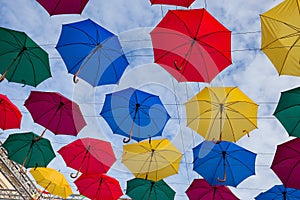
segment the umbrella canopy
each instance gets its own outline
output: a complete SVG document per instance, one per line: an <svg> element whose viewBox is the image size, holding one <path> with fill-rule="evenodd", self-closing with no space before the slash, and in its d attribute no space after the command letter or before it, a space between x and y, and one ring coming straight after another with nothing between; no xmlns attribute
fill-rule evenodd
<svg viewBox="0 0 300 200"><path fill-rule="evenodd" d="M63 147L58 151L61 155L68 167L70 167L82 173L87 174L98 174L105 173L109 170L112 165L116 160L112 147L110 143L102 140L91 138L82 138L76 140L69 144Z"/></svg>
<svg viewBox="0 0 300 200"><path fill-rule="evenodd" d="M163 135L161 134L166 124L170 117L168 113L164 107L159 97L155 95L136 89L131 88L127 88L127 89L112 93L106 95L105 101L102 110L100 114L106 121L111 128L113 133L131 137L136 140L139 141L150 137Z"/></svg>
<svg viewBox="0 0 300 200"><path fill-rule="evenodd" d="M67 14L81 14L84 8L88 2L90 0L50 0L52 1L44 0L36 0L40 5L44 7L51 17L52 15Z"/></svg>
<svg viewBox="0 0 300 200"><path fill-rule="evenodd" d="M116 200L123 194L120 186L118 181L115 179L111 177L104 174L96 175L89 175L83 174L74 182L78 189L80 193L81 194L91 199L96 200Z"/></svg>
<svg viewBox="0 0 300 200"><path fill-rule="evenodd" d="M231 32L221 24L210 14L204 9L192 9L190 10L170 10L155 28L150 33L154 50L154 62L160 65L172 75L180 82L190 81L193 82L209 82L220 72L232 63L231 56Z"/></svg>
<svg viewBox="0 0 300 200"><path fill-rule="evenodd" d="M297 177L300 177L300 161L299 163L300 155L300 141L299 137L289 141L281 144L277 146L276 152L272 163L271 168L276 174L282 182L285 187L291 188L300 189L300 179Z"/></svg>
<svg viewBox="0 0 300 200"><path fill-rule="evenodd" d="M299 65L300 42L298 38L299 36L300 23L299 4L298 0L286 0L281 3L268 11L260 15L261 23L261 30L262 34L261 49L271 61L280 75L287 75L300 76Z"/></svg>
<svg viewBox="0 0 300 200"><path fill-rule="evenodd" d="M282 92L278 103L274 113L273 115L279 120L286 130L290 136L300 137L300 123L299 125L300 119L299 121L300 113L300 99L299 101L300 95L300 87Z"/></svg>
<svg viewBox="0 0 300 200"><path fill-rule="evenodd" d="M39 136L34 133L30 132L20 133L10 134L9 136L2 145L8 152L8 158L20 164L26 168L39 167L46 167L49 163L55 156L55 153L49 140L44 138L39 138Z"/></svg>
<svg viewBox="0 0 300 200"><path fill-rule="evenodd" d="M20 128L21 123L22 115L19 109L9 100L7 96L0 94L0 128L3 130L18 128Z"/></svg>
<svg viewBox="0 0 300 200"><path fill-rule="evenodd" d="M223 140L235 142L255 128L257 128L257 115L258 105L254 102L236 87L206 87L186 103L187 126L191 128L197 132L207 140Z"/></svg>
<svg viewBox="0 0 300 200"><path fill-rule="evenodd" d="M61 56L67 68L69 73L74 74L74 82L77 82L76 78L77 76L83 79L93 86L112 84L117 84L126 68L128 66L128 62L124 54L117 36L89 19L86 20L63 25L60 37L56 48Z"/></svg>
<svg viewBox="0 0 300 200"><path fill-rule="evenodd" d="M20 32L15 30L8 29L0 27L0 33L1 37L0 42L0 64L1 62L0 73L3 75L0 77L0 81L4 80L4 78L11 82L21 83L25 85L30 85L36 87L40 83L51 76L48 54L40 47L30 38L24 32Z"/></svg>
<svg viewBox="0 0 300 200"><path fill-rule="evenodd" d="M63 175L58 171L54 169L50 168L45 168L39 167L37 168L33 168L29 171L37 183L50 193L61 197L66 198L71 194L73 193L69 184Z"/></svg>
<svg viewBox="0 0 300 200"><path fill-rule="evenodd" d="M300 199L300 190L299 190L292 188L286 188L282 185L275 185L270 189L265 192L260 193L257 197L254 198L257 200L264 200L268 199L281 200L296 200Z"/></svg>
<svg viewBox="0 0 300 200"><path fill-rule="evenodd" d="M167 139L160 139L158 140L147 140L137 143L124 145L123 148L122 163L134 174L136 178L140 178L148 180L157 181L174 174L178 173L178 170L182 156L182 153Z"/></svg>
<svg viewBox="0 0 300 200"><path fill-rule="evenodd" d="M168 185L162 180L156 182L149 180L148 180L136 178L128 181L127 182L126 194L130 196L133 200L174 200L175 195L175 191Z"/></svg>
<svg viewBox="0 0 300 200"><path fill-rule="evenodd" d="M239 200L230 190L227 186L213 186L209 185L205 179L194 179L192 183L188 188L186 191L187 197L188 195L189 200Z"/></svg>
<svg viewBox="0 0 300 200"><path fill-rule="evenodd" d="M76 103L70 100L59 93L55 92L51 92L31 91L30 95L26 100L24 105L28 110L30 112L34 122L38 123L46 128L42 134L42 136L47 129L51 131L55 134L59 134L72 135L76 136L79 132L86 124L79 107Z"/></svg>
<svg viewBox="0 0 300 200"><path fill-rule="evenodd" d="M151 4L161 4L172 5L179 6L188 7L196 0L150 0Z"/></svg>
<svg viewBox="0 0 300 200"><path fill-rule="evenodd" d="M232 142L222 141L216 143L209 141L205 141L193 148L194 161L193 169L201 175L211 185L222 185L233 186L235 187L245 179L250 176L255 174L255 166L256 154L233 143Z"/></svg>

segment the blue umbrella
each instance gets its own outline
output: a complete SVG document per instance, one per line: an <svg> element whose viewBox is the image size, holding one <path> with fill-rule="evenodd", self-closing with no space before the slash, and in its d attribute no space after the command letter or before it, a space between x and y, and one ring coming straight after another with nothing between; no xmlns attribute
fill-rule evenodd
<svg viewBox="0 0 300 200"><path fill-rule="evenodd" d="M74 82L77 82L76 78L77 76L85 80L93 86L112 84L117 84L126 68L128 66L128 62L123 52L117 36L97 24L88 18L87 20L63 25L60 37L56 48L60 54L66 66L69 73L74 74Z"/></svg>
<svg viewBox="0 0 300 200"><path fill-rule="evenodd" d="M292 188L287 188L282 185L275 185L270 189L265 192L260 193L257 197L254 198L257 200L265 200L269 199L276 200L299 200L300 198L300 190L299 190Z"/></svg>
<svg viewBox="0 0 300 200"><path fill-rule="evenodd" d="M112 129L113 133L129 137L129 140L124 139L123 141L127 143L132 138L138 141L156 136L161 136L164 128L166 124L170 117L168 113L164 107L159 97L155 95L136 89L130 88L126 89L112 93L106 95L105 101L102 110L100 114L106 121L110 127Z"/></svg>
<svg viewBox="0 0 300 200"><path fill-rule="evenodd" d="M241 182L248 177L255 174L255 164L256 154L245 149L231 142L222 141L215 143L211 141L205 141L193 148L194 162L193 169L206 179L207 182L211 185L222 185L233 186L235 187Z"/></svg>

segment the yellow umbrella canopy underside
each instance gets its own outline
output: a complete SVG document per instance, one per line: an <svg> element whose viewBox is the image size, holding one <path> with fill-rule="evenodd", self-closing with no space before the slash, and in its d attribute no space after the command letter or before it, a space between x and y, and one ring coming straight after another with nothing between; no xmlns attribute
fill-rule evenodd
<svg viewBox="0 0 300 200"><path fill-rule="evenodd" d="M52 194L55 195L65 198L66 198L71 194L73 193L69 184L65 178L63 174L62 174L58 171L54 169L50 168L36 167L38 168L33 168L29 171L34 178L36 182L46 190Z"/></svg>
<svg viewBox="0 0 300 200"><path fill-rule="evenodd" d="M257 115L258 105L245 95L241 90L236 87L206 87L186 103L187 126L191 128L197 132L207 140L222 140L235 142L255 128L257 128Z"/></svg>
<svg viewBox="0 0 300 200"><path fill-rule="evenodd" d="M261 23L262 34L262 38L261 49L267 56L273 64L280 75L287 75L300 76L300 42L299 38L300 34L300 0L286 0L281 3L268 11L260 15Z"/></svg>
<svg viewBox="0 0 300 200"><path fill-rule="evenodd" d="M178 170L182 156L182 153L167 139L161 139L157 140L147 140L137 143L124 145L123 149L122 162L135 176L136 178L140 178L149 180L158 181L164 178L174 174L178 173Z"/></svg>

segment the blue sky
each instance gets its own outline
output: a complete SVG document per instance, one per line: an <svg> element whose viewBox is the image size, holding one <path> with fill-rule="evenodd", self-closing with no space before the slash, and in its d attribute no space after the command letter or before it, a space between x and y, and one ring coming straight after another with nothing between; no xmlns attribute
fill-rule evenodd
<svg viewBox="0 0 300 200"><path fill-rule="evenodd" d="M79 103L88 123L77 137L94 137L105 140L112 141L118 160L108 174L118 179L124 190L126 185L126 180L133 178L129 171L121 164L122 144L122 137L112 135L111 131L103 119L99 115L104 98L106 93L129 87L135 87L155 94L160 96L172 118L168 124L163 134L171 140L184 155L179 174L165 179L176 191L176 200L186 200L185 191L194 178L201 178L198 174L192 171L191 148L203 140L198 134L186 127L184 103L208 84L200 83L179 83L160 67L153 63L152 49L149 33L152 29L162 18L168 9L176 9L175 5L170 7L155 5L151 6L149 0L130 0L126 1L112 0L108 1L92 0L88 3L82 15L72 15L50 16L37 2L22 0L7 1L1 0L0 5L0 26L26 32L36 42L49 53L52 77L45 81L36 88L28 86L22 88L19 84L9 83L5 80L0 85L0 93L5 94L19 107L23 114L23 118L21 130L5 131L0 136L2 142L11 132L33 131L40 134L44 128L34 123L23 104L31 90L52 91L57 91ZM226 27L232 31L232 50L233 64L223 71L211 82L210 86L237 86L252 99L259 104L259 113L258 128L250 133L250 137L244 137L236 143L258 154L256 165L256 175L249 178L243 182L236 188L230 188L240 199L249 200L276 184L281 184L270 168L276 145L290 139L282 126L272 115L281 92L299 86L300 82L299 77L279 76L271 63L260 50L260 24L259 15L279 3L280 1L269 1L219 0L217 1L207 1L207 10ZM102 86L93 88L81 80L75 86L72 81L72 75L68 74L62 60L54 47L58 40L62 24L83 20L89 18L119 36L124 50L130 63L118 86ZM51 132L47 132L45 137L51 140L56 150L77 138L62 136L54 136ZM66 167L59 154L49 166L59 169L67 176L72 170ZM197 0L190 8L204 8L204 0ZM72 184L72 189L76 194L76 187Z"/></svg>

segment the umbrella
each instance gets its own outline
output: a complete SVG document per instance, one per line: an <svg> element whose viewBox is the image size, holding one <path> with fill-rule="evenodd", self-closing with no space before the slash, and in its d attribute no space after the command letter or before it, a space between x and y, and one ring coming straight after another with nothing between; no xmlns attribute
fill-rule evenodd
<svg viewBox="0 0 300 200"><path fill-rule="evenodd" d="M158 181L164 178L174 174L178 173L178 170L182 156L182 153L167 139L159 139L157 140L149 140L142 141L138 143L124 145L123 148L122 163L134 174L136 178L142 178L148 180Z"/></svg>
<svg viewBox="0 0 300 200"><path fill-rule="evenodd" d="M300 94L300 87L286 91L282 92L278 103L274 113L273 115L278 119L287 131L290 136L300 137L300 127L299 123L300 111L300 100L299 102Z"/></svg>
<svg viewBox="0 0 300 200"><path fill-rule="evenodd" d="M196 0L150 0L151 4L161 4L172 5L179 6L188 7Z"/></svg>
<svg viewBox="0 0 300 200"><path fill-rule="evenodd" d="M126 68L128 66L128 62L123 52L117 36L97 24L88 18L87 20L63 25L60 37L56 48L61 56L67 68L69 73L74 74L73 82L77 82L76 78L77 76L83 79L93 86L112 84L117 84Z"/></svg>
<svg viewBox="0 0 300 200"><path fill-rule="evenodd" d="M216 143L211 141L205 141L193 148L194 161L193 169L197 172L211 185L226 185L235 187L241 182L248 177L255 174L255 164L256 154L233 143L232 142L222 141Z"/></svg>
<svg viewBox="0 0 300 200"><path fill-rule="evenodd" d="M80 193L81 194L91 199L96 200L116 200L123 194L120 186L118 181L115 179L111 177L104 174L96 175L89 175L83 174L74 182L78 189Z"/></svg>
<svg viewBox="0 0 300 200"><path fill-rule="evenodd" d="M51 92L31 91L30 95L26 100L24 105L29 111L34 121L35 122L45 127L46 128L43 132L41 136L44 134L47 129L51 131L55 134L59 134L72 135L76 136L78 133L86 124L79 107L76 103L68 99L59 93L55 92Z"/></svg>
<svg viewBox="0 0 300 200"><path fill-rule="evenodd" d="M270 189L265 192L260 193L257 197L254 198L257 200L264 200L268 199L281 200L296 200L300 199L300 190L299 190L292 188L286 188L282 185L275 185Z"/></svg>
<svg viewBox="0 0 300 200"><path fill-rule="evenodd" d="M50 0L52 1L46 0L36 0L40 5L44 7L51 17L52 15L67 14L81 14L81 13L88 2L90 0Z"/></svg>
<svg viewBox="0 0 300 200"><path fill-rule="evenodd" d="M136 89L130 88L126 89L112 93L106 95L105 101L102 110L100 114L106 121L111 128L114 134L119 134L125 136L130 136L129 140L122 140L127 143L132 138L138 141L151 137L156 136L160 136L166 124L170 117L168 113L164 107L159 97L155 95Z"/></svg>
<svg viewBox="0 0 300 200"><path fill-rule="evenodd" d="M257 115L258 105L254 102L236 87L206 87L186 103L187 126L191 128L197 132L207 140L213 140L215 139L220 140L233 141L235 142L245 135L249 133L253 129L257 128Z"/></svg>
<svg viewBox="0 0 300 200"><path fill-rule="evenodd" d="M289 141L281 144L277 146L277 149L272 163L271 168L276 174L282 182L285 187L291 188L300 189L300 161L299 163L300 155L300 141L299 137Z"/></svg>
<svg viewBox="0 0 300 200"><path fill-rule="evenodd" d="M68 166L78 171L74 177L71 173L71 177L73 178L77 177L79 172L86 174L98 174L105 173L109 170L112 165L116 160L113 150L110 143L102 140L91 138L82 138L76 140L69 144L63 147L58 151L61 155L67 165Z"/></svg>
<svg viewBox="0 0 300 200"><path fill-rule="evenodd" d="M299 65L300 42L298 38L299 38L300 21L298 20L300 16L299 11L299 2L296 0L286 0L281 3L273 8L260 15L261 23L261 30L262 34L261 49L266 55L273 64L280 75L287 75L300 76Z"/></svg>
<svg viewBox="0 0 300 200"><path fill-rule="evenodd" d="M174 200L175 195L175 191L168 185L162 180L156 182L149 180L148 180L136 178L128 181L127 182L126 194L130 196L133 200Z"/></svg>
<svg viewBox="0 0 300 200"><path fill-rule="evenodd" d="M231 58L231 32L221 24L211 15L204 9L193 9L189 10L170 10L155 28L150 33L154 50L154 62L160 65L180 82L190 81L193 82L209 82L220 72L232 63Z"/></svg>
<svg viewBox="0 0 300 200"><path fill-rule="evenodd" d="M44 138L39 138L39 136L34 133L30 132L24 133L16 133L9 135L9 136L2 145L8 152L8 158L20 164L25 168L40 167L46 167L49 163L55 156L55 153L49 140ZM21 170L22 173L22 167Z"/></svg>
<svg viewBox="0 0 300 200"><path fill-rule="evenodd" d="M0 77L0 81L3 81L5 77L9 81L14 82L21 83L25 85L30 85L36 87L40 83L51 76L48 54L23 32L18 31L4 28L0 27L0 33L1 37L0 42L0 64L1 62L0 73L3 75Z"/></svg>
<svg viewBox="0 0 300 200"><path fill-rule="evenodd" d="M22 115L19 109L9 100L7 96L0 94L0 128L3 130L9 129L20 128Z"/></svg>
<svg viewBox="0 0 300 200"><path fill-rule="evenodd" d="M29 171L37 183L50 193L64 198L67 198L72 192L71 188L69 184L63 175L58 171L54 169L50 168L47 168L40 167L36 168L33 168Z"/></svg>
<svg viewBox="0 0 300 200"><path fill-rule="evenodd" d="M186 191L187 197L188 195L189 200L238 200L238 199L230 190L227 186L223 186L221 185L217 186L213 186L209 185L205 179L194 179L192 183L188 188Z"/></svg>

